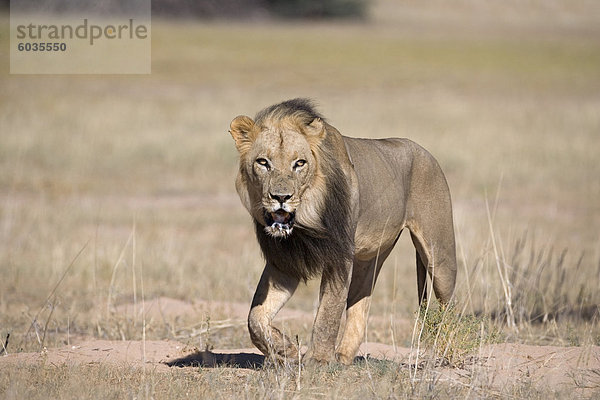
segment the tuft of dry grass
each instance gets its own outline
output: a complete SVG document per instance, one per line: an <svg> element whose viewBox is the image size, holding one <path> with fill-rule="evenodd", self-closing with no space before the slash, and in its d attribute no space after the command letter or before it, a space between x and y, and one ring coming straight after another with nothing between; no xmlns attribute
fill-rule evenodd
<svg viewBox="0 0 600 400"><path fill-rule="evenodd" d="M467 357L474 356L483 345L501 342L503 338L498 329L487 316L477 316L470 314L466 314L457 309L455 303L444 306L430 307L424 303L419 309L415 324L415 329L418 334L414 341L418 341L414 347L422 348L428 355L432 363L436 365L463 365L468 361Z"/></svg>

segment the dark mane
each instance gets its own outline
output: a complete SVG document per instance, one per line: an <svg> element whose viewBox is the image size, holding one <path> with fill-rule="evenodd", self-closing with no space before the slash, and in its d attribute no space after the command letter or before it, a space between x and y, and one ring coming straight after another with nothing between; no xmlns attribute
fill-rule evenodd
<svg viewBox="0 0 600 400"><path fill-rule="evenodd" d="M350 219L350 188L342 170L332 154L328 150L332 144L330 139L325 139L321 148L323 160L322 169L326 182L326 189L321 221L325 232L316 232L308 227L297 225L289 238L284 239L272 237L265 232L263 226L255 220L256 235L266 261L276 268L297 278L305 281L321 273L337 278L338 282L343 282L345 270L344 264L352 261L354 250L354 239Z"/></svg>
<svg viewBox="0 0 600 400"><path fill-rule="evenodd" d="M304 98L295 98L297 99L288 100L271 106L262 110L256 114L255 119L256 123L260 125L269 120L280 120L287 117L299 118L304 124L308 124L317 118L324 119L316 110L316 106L312 100Z"/></svg>

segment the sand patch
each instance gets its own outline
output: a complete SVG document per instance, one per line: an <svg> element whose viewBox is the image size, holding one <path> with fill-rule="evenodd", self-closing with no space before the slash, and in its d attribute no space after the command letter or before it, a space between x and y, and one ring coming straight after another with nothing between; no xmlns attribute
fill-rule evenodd
<svg viewBox="0 0 600 400"><path fill-rule="evenodd" d="M466 384L475 379L484 386L497 390L526 382L539 387L548 387L559 390L567 388L600 389L600 346L578 347L537 346L517 344L497 344L483 347L477 355L460 367L431 367L430 372L439 378ZM264 358L256 348L236 349L214 349L210 351L202 351L177 341L166 340L158 341L120 341L89 340L76 344L35 353L16 353L0 357L0 368L16 365L41 363L47 365L99 365L104 364L123 367L148 368L158 372L166 372L173 368L226 367L254 370L262 367ZM416 354L408 348L397 348L381 343L363 343L358 355L371 360L385 360L398 363L400 368L414 369Z"/></svg>

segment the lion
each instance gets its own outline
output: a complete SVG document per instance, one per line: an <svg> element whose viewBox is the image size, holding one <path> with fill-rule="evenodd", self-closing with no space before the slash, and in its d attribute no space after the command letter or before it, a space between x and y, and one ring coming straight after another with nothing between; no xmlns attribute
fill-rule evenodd
<svg viewBox="0 0 600 400"><path fill-rule="evenodd" d="M257 239L266 262L254 296L248 318L248 326L251 340L262 353L279 361L298 359L300 350L295 343L272 325L273 318L293 294L299 284L317 276L321 277L319 303L308 348L301 361L321 363L336 362L351 364L365 335L367 316L372 293L381 268L405 227L409 230L416 252L417 288L419 304L427 299L426 277L429 272L436 299L447 304L453 295L457 270L451 198L445 176L433 156L414 142L404 138L362 139L343 136L318 113L310 99L293 99L268 107L254 117L239 116L232 120L229 130L239 154L239 170L235 185L241 201L253 219ZM344 310L346 321L341 341L336 345Z"/></svg>

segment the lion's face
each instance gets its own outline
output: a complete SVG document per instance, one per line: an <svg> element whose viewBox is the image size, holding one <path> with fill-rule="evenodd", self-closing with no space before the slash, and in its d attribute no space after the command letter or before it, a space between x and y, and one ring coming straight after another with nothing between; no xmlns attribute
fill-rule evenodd
<svg viewBox="0 0 600 400"><path fill-rule="evenodd" d="M267 129L259 133L250 151L243 161L251 182L260 195L260 205L266 232L275 237L288 237L292 232L294 225L297 211L302 201L302 197L314 174L315 160L311 153L309 144L302 134L291 129L283 130Z"/></svg>
<svg viewBox="0 0 600 400"><path fill-rule="evenodd" d="M321 121L309 125L305 128L291 123L263 126L257 126L249 117L238 117L232 123L230 132L236 141L236 145L240 154L240 170L236 185L243 203L254 218L265 227L265 231L273 237L286 238L291 235L296 223L313 224L314 202L309 193L317 178L318 172L317 161L311 147L310 139L316 127L321 131L323 127Z"/></svg>

